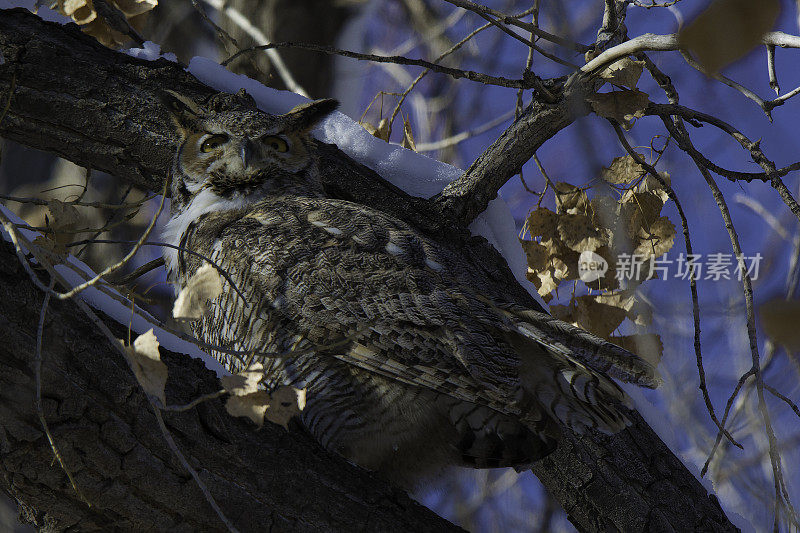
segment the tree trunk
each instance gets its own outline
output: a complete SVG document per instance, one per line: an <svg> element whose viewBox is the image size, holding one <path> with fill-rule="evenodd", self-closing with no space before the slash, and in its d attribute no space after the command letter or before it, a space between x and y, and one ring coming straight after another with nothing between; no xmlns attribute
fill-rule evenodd
<svg viewBox="0 0 800 533"><path fill-rule="evenodd" d="M169 61L145 62L107 50L74 28L44 23L26 11L0 11L0 49L6 61L0 68L0 94L8 95L12 80L16 87L7 114L0 125L0 134L23 144L51 151L82 165L100 169L156 192L161 190L174 146L170 122L154 96L163 86L198 100L216 93ZM716 502L637 414L634 426L612 437L592 434L580 438L570 435L553 455L538 464L534 471L581 531L735 531ZM297 528L325 516L326 509L336 509L336 495L351 494L361 517L357 524L378 519L380 509L393 507L396 499L364 497L377 489L348 484L357 478L323 477L343 462L317 450L313 466L304 455L316 449L311 443L295 444L296 436L264 431L248 435L248 426L219 414L210 405L210 427L241 428L230 442L241 443L248 454L226 463L218 458L218 436L201 441L180 437L181 446L221 467L205 474L213 487L217 480L233 490L233 480L250 480L252 472L266 472L257 479L284 492L299 472L287 466L306 468L297 480L313 479L328 488L341 487L334 479L353 489L327 491L318 508L307 496L290 501L271 506L264 520L290 519ZM468 255L520 302L536 306L530 295L519 286L500 255L480 238L470 238L464 226L451 227L453 223L491 198L470 180L437 202L411 198L329 145L321 145L325 183L328 194L382 208ZM563 94L556 104L530 106L496 144L514 157L493 163L485 153L467 174L467 179L492 174L493 165L505 172L515 171L515 161L571 123L585 109ZM60 390L48 416L57 421L78 411L89 420L97 405L110 409L140 396L119 359L110 354L92 363L80 379L57 379L58 387L101 380L94 395L84 386L65 396ZM60 470L54 466L46 484L26 484L32 509L41 516L76 507ZM161 452L147 452L161 461L151 472L155 485L196 494L179 469L158 469L173 462L157 436L150 436L153 447L161 445ZM25 292L17 282L2 301L25 315L28 352L41 296ZM40 445L34 470L50 468L51 456L36 424L27 423L28 432L3 445L2 456L19 457L16 447L32 441ZM142 500L158 509L164 520L210 515L178 508L171 515L169 505L136 491L133 503L125 496L110 513L121 513ZM96 434L84 429L74 434L59 432L56 439L83 451L69 456L79 466L90 457L102 458L108 446L96 449L82 439ZM57 333L47 335L48 345L75 330L80 338L92 335L92 328L66 316L51 321ZM87 475L87 492L96 486L116 489L116 459L97 474ZM169 418L176 435L204 425L203 416L197 413ZM140 400L117 415L124 420L152 420L145 403ZM194 382L200 363L175 357L173 373L190 372L179 380ZM236 518L238 510L261 513L253 504L246 507L236 498L224 501ZM31 417L25 403L16 399L5 416ZM65 368L88 359L89 344L79 342L77 354ZM7 485L20 475L3 461L0 466ZM478 199L466 207L454 204L463 192ZM14 357L14 376L29 376L29 370ZM410 528L412 504L403 504L396 510L408 513L402 527ZM260 470L265 461L276 465L273 471ZM83 511L87 516L100 511L95 507ZM105 377L112 369L119 378ZM104 488L98 496L114 493ZM231 97L229 105L242 105ZM196 463L209 467L205 459Z"/></svg>

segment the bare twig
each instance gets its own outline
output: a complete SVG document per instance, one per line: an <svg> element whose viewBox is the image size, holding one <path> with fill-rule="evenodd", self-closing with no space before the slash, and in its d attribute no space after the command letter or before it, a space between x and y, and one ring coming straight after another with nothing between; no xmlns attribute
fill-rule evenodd
<svg viewBox="0 0 800 533"><path fill-rule="evenodd" d="M754 162L761 165L770 163L766 158L761 150L758 142L751 141L746 136L733 126L717 117L676 104L651 104L645 110L644 115L657 115L661 117L678 116L687 119L705 122L727 133L749 151ZM781 168L759 173L749 173L726 170L705 159L704 165L732 181L740 180L749 182L754 180L767 181L773 177L782 177L793 171L800 170L800 162L796 162Z"/></svg>
<svg viewBox="0 0 800 533"><path fill-rule="evenodd" d="M689 275L692 304L694 332L694 347L698 372L700 383L699 387L710 416L721 434L725 435L735 446L742 448L741 444L725 429L724 422L720 422L717 416L708 391L702 354L700 338L700 317L699 300L695 275ZM687 255L691 257L694 253L689 232L687 218L675 191L658 172L655 168L648 164L633 148L625 137L621 127L616 121L611 120L610 122L623 146L630 156L655 179L656 179L675 204L681 221Z"/></svg>
<svg viewBox="0 0 800 533"><path fill-rule="evenodd" d="M573 42L569 40L542 30L533 24L523 22L513 17L496 10L475 3L468 0L444 0L449 3L467 10L472 11L480 15L490 15L497 18L500 23L516 26L531 32L536 36L554 43L581 53L589 51L592 47L578 43Z"/></svg>
<svg viewBox="0 0 800 533"><path fill-rule="evenodd" d="M785 505L792 519L796 520L797 515L789 497L783 477L783 471L776 436L772 425L771 418L764 396L764 384L755 325L754 301L751 278L744 262L744 258L737 233L734 227L726 201L708 169L704 166L701 160L692 156L693 161L710 188L718 206L726 228L729 234L733 251L737 258L742 278L742 287L745 301L747 330L752 362L752 367L758 399L757 403L767 437L770 459L772 466L775 491L776 511L775 515L776 527L778 518L777 506L780 501ZM674 124L678 134L683 134L687 143L692 144L686 135L685 128Z"/></svg>
<svg viewBox="0 0 800 533"><path fill-rule="evenodd" d="M180 412L187 411L206 401L212 400L220 397L228 392L224 389L222 389L217 391L200 396L187 404L181 405L173 405L161 406L160 409L173 412Z"/></svg>
<svg viewBox="0 0 800 533"><path fill-rule="evenodd" d="M777 79L777 75L775 65L775 45L766 45L767 55L767 62L769 81L769 86L776 92L776 96L780 96L780 87Z"/></svg>
<svg viewBox="0 0 800 533"><path fill-rule="evenodd" d="M130 25L124 13L115 6L110 4L105 0L94 0L93 5L96 12L112 29L129 37L136 42L138 46L142 46L145 42L141 35Z"/></svg>
<svg viewBox="0 0 800 533"><path fill-rule="evenodd" d="M424 152L433 151L452 146L497 127L514 117L514 112L513 110L472 129L465 131L444 139L429 143L420 143L416 144L416 152Z"/></svg>
<svg viewBox="0 0 800 533"><path fill-rule="evenodd" d="M584 74L593 72L621 58L641 52L652 51L675 51L680 50L678 34L667 34L665 35L648 33L636 37L606 50L580 68L579 73ZM776 46L784 48L800 48L800 36L789 35L782 32L769 32L762 37L762 43L768 46Z"/></svg>
<svg viewBox="0 0 800 533"><path fill-rule="evenodd" d="M389 63L423 67L436 72L448 75L456 79L462 78L481 83L513 88L534 88L534 83L523 80L516 80L493 76L469 70L464 70L448 67L420 59L414 59L401 56L385 56L361 53L320 45L308 43L282 42L275 42L269 44L257 46L241 50L220 63L224 66L244 54L250 53L254 51L285 47L290 48L295 48L330 54L379 63Z"/></svg>
<svg viewBox="0 0 800 533"><path fill-rule="evenodd" d="M78 496L88 507L92 505L79 489L73 476L70 470L67 466L57 447L45 417L42 405L41 384L42 354L42 348L44 324L47 309L55 282L55 278L51 276L49 284L50 292L45 292L40 314L37 330L36 345L36 349L34 361L35 380L36 390L35 401L37 414L49 443L54 456L65 473L73 489Z"/></svg>
<svg viewBox="0 0 800 533"><path fill-rule="evenodd" d="M218 11L225 14L231 21L243 30L259 45L267 45L270 41L262 31L251 23L249 19L240 12L232 7L228 6L224 0L203 0ZM290 70L283 61L277 50L268 48L264 49L276 71L283 82L289 90L310 99L308 94L293 77Z"/></svg>
<svg viewBox="0 0 800 533"><path fill-rule="evenodd" d="M149 272L165 265L165 261L162 256L154 259L139 267L129 274L112 280L114 284L121 285L129 284L143 275Z"/></svg>

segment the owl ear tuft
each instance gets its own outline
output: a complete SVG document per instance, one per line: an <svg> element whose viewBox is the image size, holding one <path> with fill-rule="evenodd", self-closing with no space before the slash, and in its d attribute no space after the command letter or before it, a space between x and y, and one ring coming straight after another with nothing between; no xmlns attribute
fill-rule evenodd
<svg viewBox="0 0 800 533"><path fill-rule="evenodd" d="M203 115L199 106L192 100L172 90L164 90L159 93L160 100L167 109L173 121L183 133L195 129L197 125L202 119Z"/></svg>
<svg viewBox="0 0 800 533"><path fill-rule="evenodd" d="M333 111L339 106L339 101L332 99L321 99L298 105L283 116L287 124L286 131L300 131L304 132L309 130Z"/></svg>

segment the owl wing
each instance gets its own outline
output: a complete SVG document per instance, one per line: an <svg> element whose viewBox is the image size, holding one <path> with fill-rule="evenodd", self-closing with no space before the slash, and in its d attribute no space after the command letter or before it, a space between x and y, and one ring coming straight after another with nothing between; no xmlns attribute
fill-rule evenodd
<svg viewBox="0 0 800 533"><path fill-rule="evenodd" d="M234 236L248 235L248 245L226 253L259 273L254 279L273 281L260 289L271 305L270 313L282 312L302 336L314 343L325 344L339 338L353 338L347 349L336 350L337 358L396 380L511 413L525 412L525 402L538 401L559 420L573 427L600 426L614 431L624 426L624 420L611 406L628 401L624 394L605 374L645 386L655 386L658 379L652 366L635 355L549 315L508 302L492 283L458 254L425 237L406 224L382 213L350 202L326 199L274 198L262 202L221 231L215 245L223 249L235 246Z"/></svg>

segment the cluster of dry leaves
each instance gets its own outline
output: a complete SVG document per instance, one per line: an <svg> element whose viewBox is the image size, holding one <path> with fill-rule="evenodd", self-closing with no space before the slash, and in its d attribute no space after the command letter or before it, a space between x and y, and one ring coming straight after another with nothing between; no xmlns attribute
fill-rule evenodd
<svg viewBox="0 0 800 533"><path fill-rule="evenodd" d="M605 182L623 191L618 199L603 193L590 198L584 190L567 183L554 183L557 212L540 206L529 214L524 230L532 240L520 240L527 257L528 276L546 301L550 301L561 284L572 282L572 295L567 305L551 305L552 314L629 349L636 343L646 344L633 349L644 356L660 354L660 342L655 335L612 336L626 318L639 327L649 326L651 319L650 307L636 297L636 290L643 282L656 276L653 266L656 260L673 247L676 228L661 211L669 197L659 181L647 174L629 154L614 159L610 166L602 170L601 177ZM579 283L579 260L581 252L588 251L598 255L608 263L608 270L603 277L587 284L587 288L600 293L575 296L575 284ZM620 258L634 258L639 267L633 268L634 263L620 264ZM669 176L664 172L660 177L669 184Z"/></svg>
<svg viewBox="0 0 800 533"><path fill-rule="evenodd" d="M287 427L289 420L305 407L307 391L289 386L280 386L269 392L258 386L265 375L262 363L251 363L246 369L234 375L221 377L221 383L228 396L225 406L228 413L233 416L249 418L261 428L265 419L274 423ZM124 353L139 383L147 394L159 400L162 406L166 406L165 387L168 376L167 366L160 360L159 345L152 329L136 338L132 345L124 347ZM205 264L192 276L177 298L173 310L174 318L184 320L197 320L207 311L207 304L222 293L222 281L218 272L210 264Z"/></svg>
<svg viewBox="0 0 800 533"><path fill-rule="evenodd" d="M676 231L669 219L659 213L669 197L660 182L647 174L630 155L615 158L609 167L603 170L601 177L606 183L624 191L618 199L607 195L596 195L590 200L585 191L567 183L554 183L558 212L540 207L530 213L526 221L526 229L532 239L521 241L527 257L528 277L548 303L561 284L572 282L571 298L567 304L550 306L553 315L651 359L660 359L662 345L658 336L653 334L618 336L613 335L626 318L640 328L648 326L651 320L650 308L635 293L642 282L655 277L652 260L660 257L672 248ZM679 33L682 48L690 51L707 72L714 73L742 56L759 43L762 37L774 24L779 8L777 0L755 3L748 0L718 0ZM610 91L589 95L588 102L598 116L616 121L624 128L629 130L650 104L649 95L637 88L645 63L624 57L604 69L597 75L614 87ZM779 326L791 322L787 317L792 316L800 324L800 306L787 302L763 306L761 315L770 317L767 334L797 348L800 344L796 328ZM579 256L584 251L594 252L608 262L608 271L587 288L601 292L575 296L575 290L579 277ZM619 276L618 258L626 255L642 259L641 268L633 271L626 265L624 275ZM669 174L661 173L662 179L669 184ZM588 52L586 61L593 59L595 52ZM621 287L619 278L624 278L627 282Z"/></svg>
<svg viewBox="0 0 800 533"><path fill-rule="evenodd" d="M93 37L106 46L112 48L118 48L129 40L128 36L111 27L105 17L99 15L93 0L56 0L53 7L63 14L71 18L78 24L82 26L82 30ZM141 31L148 13L158 5L158 0L103 0L110 6L120 13L134 29Z"/></svg>

